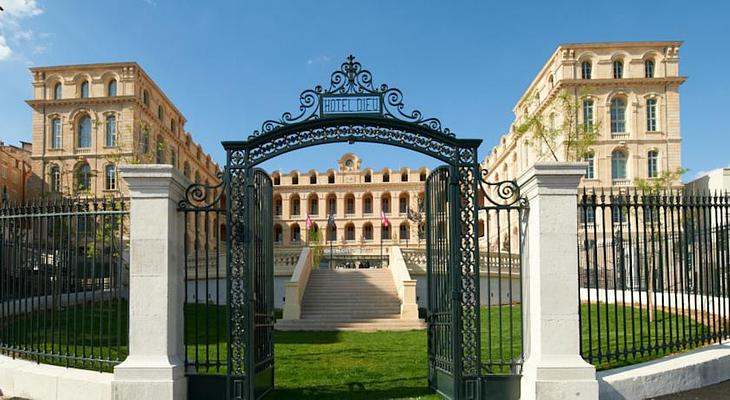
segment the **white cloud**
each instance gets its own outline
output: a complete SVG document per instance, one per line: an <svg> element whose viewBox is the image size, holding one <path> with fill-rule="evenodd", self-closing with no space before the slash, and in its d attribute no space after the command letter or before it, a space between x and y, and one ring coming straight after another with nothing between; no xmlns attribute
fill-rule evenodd
<svg viewBox="0 0 730 400"><path fill-rule="evenodd" d="M2 0L2 4L4 11L0 13L0 55L0 60L8 59L14 53L20 55L19 59L23 59L23 51L18 51L18 47L22 48L26 48L32 53L36 54L39 47L45 47L34 43L34 34L32 30L26 29L22 26L25 20L43 13L36 0ZM26 43L21 45L22 42Z"/></svg>
<svg viewBox="0 0 730 400"><path fill-rule="evenodd" d="M20 19L35 16L40 14L44 11L37 5L37 0L4 0L2 5L8 18L15 19Z"/></svg>
<svg viewBox="0 0 730 400"><path fill-rule="evenodd" d="M0 35L0 60L2 60L6 59L10 57L12 53L11 49L8 46L4 37Z"/></svg>
<svg viewBox="0 0 730 400"><path fill-rule="evenodd" d="M307 64L310 65L317 63L322 63L329 62L331 58L330 57L325 55L321 55L307 60Z"/></svg>
<svg viewBox="0 0 730 400"><path fill-rule="evenodd" d="M24 30L15 31L13 36L14 40L23 40L28 41L32 39L33 37L33 32L32 30L28 30L22 31Z"/></svg>

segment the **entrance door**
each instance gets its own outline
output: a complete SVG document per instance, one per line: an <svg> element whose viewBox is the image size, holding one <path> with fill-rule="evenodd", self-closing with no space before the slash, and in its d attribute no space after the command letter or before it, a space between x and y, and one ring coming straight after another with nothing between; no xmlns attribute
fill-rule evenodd
<svg viewBox="0 0 730 400"><path fill-rule="evenodd" d="M249 320L253 322L253 334L249 338L252 351L250 355L252 360L248 370L253 371L253 398L260 399L274 389L274 344L273 340L274 324L273 230L273 211L272 206L273 190L271 178L262 170L255 169L253 179L253 187L249 187L253 192L250 198L253 203L251 207L249 253L249 265L251 265L251 281L253 295L249 304L251 318Z"/></svg>
<svg viewBox="0 0 730 400"><path fill-rule="evenodd" d="M428 311L427 320L428 338L429 386L448 398L455 398L457 390L457 373L455 368L457 364L456 337L457 304L454 298L455 288L458 288L458 268L453 268L456 257L452 250L456 232L451 225L452 221L450 210L454 197L449 188L450 167L443 166L431 172L426 182L426 222Z"/></svg>

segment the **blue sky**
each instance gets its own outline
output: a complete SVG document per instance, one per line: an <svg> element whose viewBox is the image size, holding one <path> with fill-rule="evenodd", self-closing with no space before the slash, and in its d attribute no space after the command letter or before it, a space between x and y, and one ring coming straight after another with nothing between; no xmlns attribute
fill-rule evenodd
<svg viewBox="0 0 730 400"><path fill-rule="evenodd" d="M510 125L514 103L559 43L572 42L647 40L683 40L680 71L690 79L681 88L683 165L691 170L686 176L730 164L727 115L730 102L730 52L730 2L678 1L649 2L503 1L253 1L77 0L0 0L6 11L0 14L0 140L10 143L31 139L31 113L24 101L31 96L30 66L126 61L137 61L187 116L187 128L220 163L225 158L219 141L243 139L265 120L296 109L300 92L317 84L328 84L329 74L352 52L373 73L376 83L385 82L404 91L406 105L438 118L460 137L484 138L480 156L486 154ZM435 165L432 160L413 153L384 146L355 144L315 147L272 160L266 167L285 170L334 167L336 159L347 150L359 153L367 167Z"/></svg>

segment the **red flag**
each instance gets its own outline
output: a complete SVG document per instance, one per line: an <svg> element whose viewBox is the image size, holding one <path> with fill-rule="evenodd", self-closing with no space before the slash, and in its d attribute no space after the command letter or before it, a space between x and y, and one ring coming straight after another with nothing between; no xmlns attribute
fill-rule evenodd
<svg viewBox="0 0 730 400"><path fill-rule="evenodd" d="M381 218L381 222L384 227L388 227L390 223L389 219L387 217L382 209L381 210L380 214Z"/></svg>
<svg viewBox="0 0 730 400"><path fill-rule="evenodd" d="M313 222L309 214L307 214L306 222L306 226L307 230L311 230L312 226L313 226Z"/></svg>

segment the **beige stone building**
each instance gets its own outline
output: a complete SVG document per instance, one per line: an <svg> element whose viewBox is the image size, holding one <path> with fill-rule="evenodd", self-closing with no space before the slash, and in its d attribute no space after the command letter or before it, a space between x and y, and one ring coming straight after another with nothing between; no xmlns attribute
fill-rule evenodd
<svg viewBox="0 0 730 400"><path fill-rule="evenodd" d="M30 190L37 185L37 181L38 177L32 172L31 160L32 144L22 141L20 147L10 145L0 142L0 205L7 203L24 203L33 197L35 193Z"/></svg>
<svg viewBox="0 0 730 400"><path fill-rule="evenodd" d="M399 245L403 248L425 246L425 237L419 238L418 223L408 218L408 209L419 212L419 198L423 200L425 193L425 183L429 170L425 167L414 169L409 168L373 170L362 166L362 162L357 155L348 152L337 161L337 168L326 171L295 171L287 172L275 171L271 174L274 186L274 234L276 246L280 249L304 246L308 239L306 223L308 215L313 224L312 230L321 231L321 243L334 246L337 253L358 254L378 254L381 242L385 246ZM381 223L381 209L390 222L386 228ZM335 227L327 229L329 215L334 215Z"/></svg>
<svg viewBox="0 0 730 400"><path fill-rule="evenodd" d="M57 66L31 68L33 79L33 99L27 102L33 110L32 129L33 152L32 157L33 171L42 177L39 191L44 195L52 193L92 195L125 194L124 182L117 177L117 165L124 163L165 163L173 165L192 181L214 183L219 168L185 130L186 119L173 103L137 63L131 62L119 63Z"/></svg>
<svg viewBox="0 0 730 400"><path fill-rule="evenodd" d="M560 44L519 99L513 110L515 119L509 130L483 161L483 166L489 170L488 180L497 181L517 178L535 161L547 161L555 159L546 143L534 140L530 144L529 135L518 134L518 127L526 120L526 116L541 113L548 129L561 129L563 121L559 98L564 91L576 101L577 124L586 124L598 127L597 138L583 158L590 165L581 186L589 188L622 188L634 186L636 178L650 179L659 176L662 171L673 171L681 166L679 88L687 78L679 74L679 49L682 42L663 41L659 42L631 42ZM552 146L556 156L561 161L568 159L565 136L562 132Z"/></svg>

